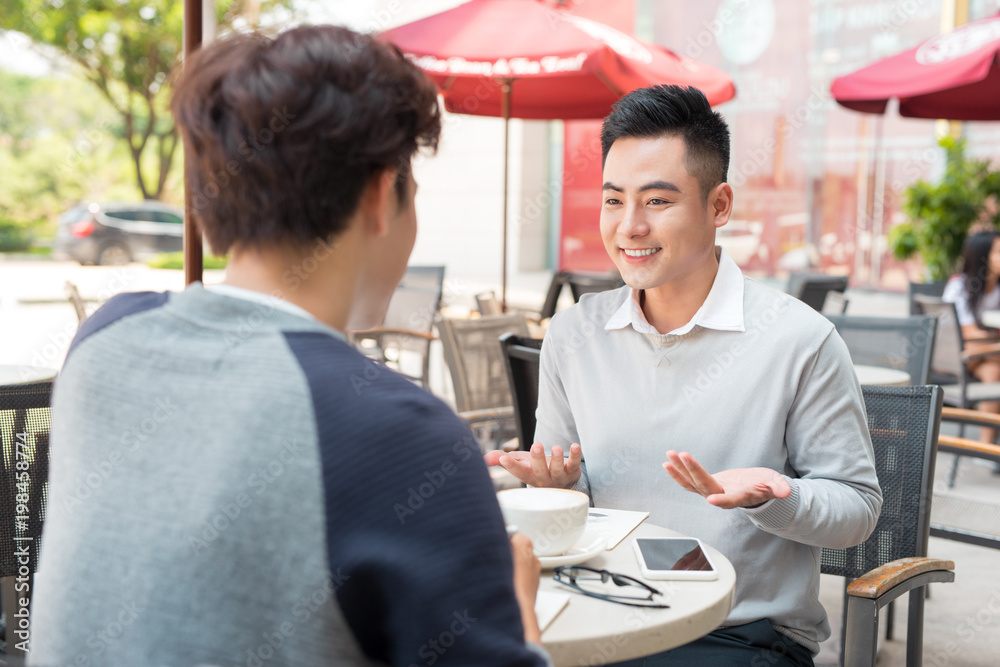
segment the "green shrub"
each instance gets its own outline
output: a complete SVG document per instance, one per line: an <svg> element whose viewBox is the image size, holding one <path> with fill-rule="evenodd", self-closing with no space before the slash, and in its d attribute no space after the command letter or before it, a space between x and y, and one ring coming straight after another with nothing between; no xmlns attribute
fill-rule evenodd
<svg viewBox="0 0 1000 667"><path fill-rule="evenodd" d="M902 208L909 221L889 229L888 244L896 258L904 260L918 254L925 265L928 280L943 281L956 271L964 242L972 225L976 223L984 223L1000 229L1000 215L992 204L1000 193L1000 172L992 170L988 161L967 159L964 155L965 141L947 137L938 142L947 151L947 164L940 182L933 184L920 180L907 188Z"/></svg>
<svg viewBox="0 0 1000 667"><path fill-rule="evenodd" d="M34 237L30 225L7 220L0 220L0 252L26 252L30 247Z"/></svg>
<svg viewBox="0 0 1000 667"><path fill-rule="evenodd" d="M173 252L169 253L160 253L147 260L146 264L152 268L165 269L183 269L184 261L184 257L183 252ZM210 255L203 256L203 268L208 269L224 269L227 264L227 258Z"/></svg>

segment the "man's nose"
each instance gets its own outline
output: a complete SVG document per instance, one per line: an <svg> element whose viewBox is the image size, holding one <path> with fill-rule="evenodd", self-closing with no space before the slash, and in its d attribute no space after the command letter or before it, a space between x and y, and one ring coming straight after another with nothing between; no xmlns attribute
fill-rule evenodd
<svg viewBox="0 0 1000 667"><path fill-rule="evenodd" d="M643 211L639 208L630 206L626 208L619 230L621 234L629 238L635 238L644 236L649 233L649 226Z"/></svg>

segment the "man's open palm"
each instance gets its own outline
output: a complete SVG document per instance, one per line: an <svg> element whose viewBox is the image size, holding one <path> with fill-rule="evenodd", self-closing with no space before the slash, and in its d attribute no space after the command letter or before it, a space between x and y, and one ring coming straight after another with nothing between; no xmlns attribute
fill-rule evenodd
<svg viewBox="0 0 1000 667"><path fill-rule="evenodd" d="M760 467L752 468L733 469L710 474L699 464L689 452L666 451L668 461L663 464L664 468L679 485L688 490L704 496L709 503L724 509L740 507L754 507L776 498L786 498L791 492L791 488L786 478L775 470Z"/></svg>

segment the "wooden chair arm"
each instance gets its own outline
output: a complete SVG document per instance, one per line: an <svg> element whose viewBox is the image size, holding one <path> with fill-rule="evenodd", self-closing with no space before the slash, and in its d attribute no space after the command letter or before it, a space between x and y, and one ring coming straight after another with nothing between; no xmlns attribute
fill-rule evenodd
<svg viewBox="0 0 1000 667"><path fill-rule="evenodd" d="M940 435L938 439L938 451L942 452L968 456L995 461L1000 461L1000 446L993 444L961 438L956 436Z"/></svg>
<svg viewBox="0 0 1000 667"><path fill-rule="evenodd" d="M468 424L473 424L492 421L499 421L513 419L514 415L514 411L512 406L504 406L506 407L479 409L460 412L457 415Z"/></svg>
<svg viewBox="0 0 1000 667"><path fill-rule="evenodd" d="M987 347L981 349L975 353L971 353L967 351L962 352L961 357L963 362L967 362L1000 354L1000 343L994 342ZM979 343L985 339L974 339L966 342L974 342Z"/></svg>
<svg viewBox="0 0 1000 667"><path fill-rule="evenodd" d="M1000 427L1000 414L986 412L979 410L957 408L945 406L942 410L942 421L946 421L974 425L990 427Z"/></svg>
<svg viewBox="0 0 1000 667"><path fill-rule="evenodd" d="M400 335L420 338L431 341L439 339L435 334L410 329L385 327L377 327L370 329L349 331L351 338L355 340L369 338L378 338L384 335Z"/></svg>
<svg viewBox="0 0 1000 667"><path fill-rule="evenodd" d="M900 559L886 564L869 572L850 583L847 590L849 596L871 599L876 599L894 587L916 576L927 572L939 570L954 570L954 562L925 557L913 557Z"/></svg>

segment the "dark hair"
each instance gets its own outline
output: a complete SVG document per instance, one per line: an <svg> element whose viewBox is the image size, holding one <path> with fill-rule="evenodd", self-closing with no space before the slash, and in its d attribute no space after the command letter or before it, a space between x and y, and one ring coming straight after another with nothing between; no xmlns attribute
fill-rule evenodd
<svg viewBox="0 0 1000 667"><path fill-rule="evenodd" d="M436 90L432 82L395 47L338 26L306 26L289 30L275 37L253 34L236 35L215 41L190 57L176 83L171 107L184 140L191 208L215 253L224 254L235 244L254 247L286 243L305 245L341 233L359 203L362 191L376 173L391 166L400 169L396 187L402 202L411 158L421 146L436 149L441 127Z"/></svg>
<svg viewBox="0 0 1000 667"><path fill-rule="evenodd" d="M963 272L965 276L964 289L971 312L975 314L978 322L978 308L987 287L986 282L989 272L989 256L994 242L998 237L997 232L987 231L970 235L963 245Z"/></svg>
<svg viewBox="0 0 1000 667"><path fill-rule="evenodd" d="M672 85L659 85L635 90L621 98L613 107L612 111L604 120L601 133L602 166L613 143L622 137L655 138L663 136L681 136L686 148L686 168L698 180L703 198L715 186L726 181L730 156L730 137L727 124L720 114L713 111L705 95L697 88Z"/></svg>

